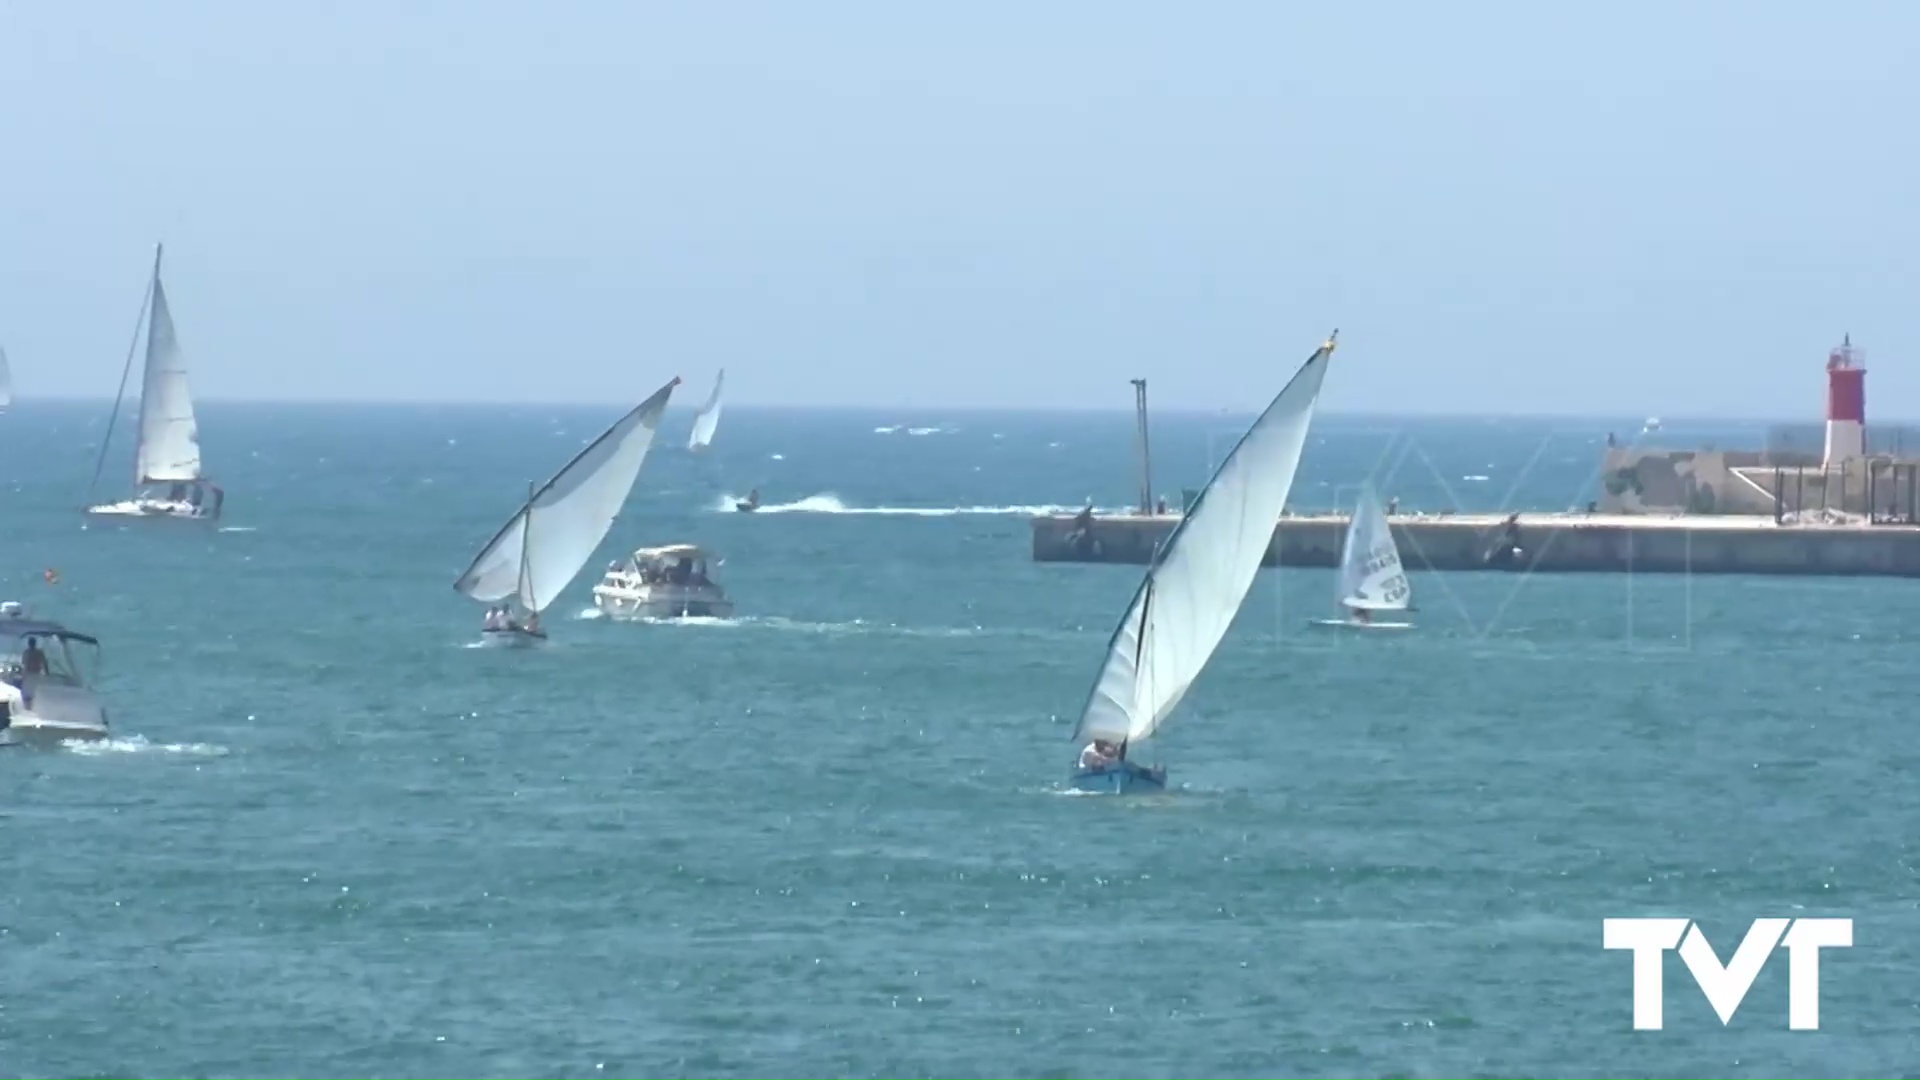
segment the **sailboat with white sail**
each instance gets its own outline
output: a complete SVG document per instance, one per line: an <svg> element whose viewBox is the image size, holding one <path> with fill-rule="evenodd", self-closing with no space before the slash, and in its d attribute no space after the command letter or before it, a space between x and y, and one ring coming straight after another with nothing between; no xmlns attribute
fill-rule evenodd
<svg viewBox="0 0 1920 1080"><path fill-rule="evenodd" d="M0 410L4 410L10 407L12 403L12 383L10 365L4 348L0 348Z"/></svg>
<svg viewBox="0 0 1920 1080"><path fill-rule="evenodd" d="M704 450L711 444L721 415L724 378L724 368L718 372L711 395L696 417L689 439L688 447L690 451L697 452Z"/></svg>
<svg viewBox="0 0 1920 1080"><path fill-rule="evenodd" d="M530 489L526 502L488 542L454 584L456 592L490 605L481 640L492 647L527 647L547 640L539 617L571 583L607 535L633 487L646 460L671 393L681 381L676 377L602 433L542 486Z"/></svg>
<svg viewBox="0 0 1920 1080"><path fill-rule="evenodd" d="M1337 338L1337 330L1308 359L1226 457L1160 548L1109 642L1107 656L1074 730L1074 742L1083 746L1068 783L1079 791L1110 793L1165 790L1165 768L1141 766L1128 758L1167 720L1212 657L1245 600L1273 538L1275 527L1289 497L1325 372Z"/></svg>
<svg viewBox="0 0 1920 1080"><path fill-rule="evenodd" d="M86 513L107 516L215 522L221 516L225 492L204 473L198 439L197 422L188 388L186 364L177 337L160 274L162 247L157 244L152 273L142 309L146 346L135 455L134 490L130 498L116 503L90 506ZM142 326L137 325L89 491L88 502L98 482L111 444L114 426L119 416Z"/></svg>
<svg viewBox="0 0 1920 1080"><path fill-rule="evenodd" d="M1411 610L1411 590L1389 523L1370 484L1364 484L1346 534L1336 586L1338 604L1346 611L1346 618L1312 620L1315 625L1367 629L1411 629L1412 623L1379 620L1376 614Z"/></svg>

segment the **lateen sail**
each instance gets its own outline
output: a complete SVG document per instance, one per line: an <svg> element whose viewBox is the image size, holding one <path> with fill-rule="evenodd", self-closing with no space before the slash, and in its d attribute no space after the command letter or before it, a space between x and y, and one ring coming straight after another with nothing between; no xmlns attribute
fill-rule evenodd
<svg viewBox="0 0 1920 1080"><path fill-rule="evenodd" d="M1074 734L1076 743L1098 738L1123 743L1149 738L1180 702L1227 632L1253 583L1291 489L1334 341L1331 337L1307 361L1236 445L1160 549L1115 632L1107 656Z"/></svg>
<svg viewBox="0 0 1920 1080"><path fill-rule="evenodd" d="M184 358L178 344L165 293L156 269L153 282L140 415L136 484L193 480L201 478L201 461L197 438L197 425L189 395Z"/></svg>
<svg viewBox="0 0 1920 1080"><path fill-rule="evenodd" d="M618 421L535 492L477 556L453 587L474 600L492 603L514 598L529 612L544 611L572 581L603 540L628 497L646 459L671 392L680 381L676 378Z"/></svg>
<svg viewBox="0 0 1920 1080"><path fill-rule="evenodd" d="M1401 559L1386 518L1370 485L1363 488L1345 539L1339 579L1339 601L1348 608L1370 610L1405 610L1410 603L1410 586L1404 574Z"/></svg>
<svg viewBox="0 0 1920 1080"><path fill-rule="evenodd" d="M724 380L724 368L718 372L710 397L699 413L694 422L688 445L690 450L701 450L712 442L722 410L722 392Z"/></svg>

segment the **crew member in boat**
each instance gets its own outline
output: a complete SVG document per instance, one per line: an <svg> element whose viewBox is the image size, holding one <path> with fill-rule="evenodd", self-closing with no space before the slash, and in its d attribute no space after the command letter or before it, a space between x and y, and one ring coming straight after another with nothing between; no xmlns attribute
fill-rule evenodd
<svg viewBox="0 0 1920 1080"><path fill-rule="evenodd" d="M1084 772L1096 772L1112 767L1119 759L1119 748L1110 741L1103 739L1095 739L1082 750L1078 759L1078 769Z"/></svg>
<svg viewBox="0 0 1920 1080"><path fill-rule="evenodd" d="M179 482L174 482L169 489L169 500L175 502L186 501L186 484Z"/></svg>
<svg viewBox="0 0 1920 1080"><path fill-rule="evenodd" d="M1371 615L1369 609L1358 607L1353 607L1349 609L1350 618L1353 622L1359 625L1368 625L1371 621Z"/></svg>
<svg viewBox="0 0 1920 1080"><path fill-rule="evenodd" d="M28 637L22 655L22 667L25 675L44 675L48 673L48 661L36 638Z"/></svg>

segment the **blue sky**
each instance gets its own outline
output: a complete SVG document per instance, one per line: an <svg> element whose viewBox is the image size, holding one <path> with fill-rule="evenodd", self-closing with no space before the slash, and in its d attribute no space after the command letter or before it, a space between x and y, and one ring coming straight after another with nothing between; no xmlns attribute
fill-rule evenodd
<svg viewBox="0 0 1920 1080"><path fill-rule="evenodd" d="M1331 411L1819 417L1825 352L1847 330L1869 351L1869 416L1920 416L1920 202L1917 198L1920 7L1895 3L1471 4L864 3L428 2L85 4L0 0L0 327L21 396L111 396L156 238L167 241L166 281L197 394L205 398L634 401L675 373L700 397L721 365L736 403L1128 407L1128 377L1147 376L1164 408L1258 407L1333 325L1345 342L1323 400Z"/></svg>

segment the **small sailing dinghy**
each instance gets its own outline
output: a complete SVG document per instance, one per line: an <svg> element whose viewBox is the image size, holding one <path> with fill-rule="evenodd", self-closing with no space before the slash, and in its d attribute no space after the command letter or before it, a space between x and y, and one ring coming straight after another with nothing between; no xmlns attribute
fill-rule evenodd
<svg viewBox="0 0 1920 1080"><path fill-rule="evenodd" d="M722 394L724 379L724 369L720 369L709 399L701 409L694 422L688 445L689 451L698 452L707 448L712 442L722 410Z"/></svg>
<svg viewBox="0 0 1920 1080"><path fill-rule="evenodd" d="M547 640L538 618L572 582L606 536L629 495L646 460L671 393L681 380L675 378L609 428L541 487L530 489L526 502L492 538L453 585L457 592L490 606L481 641L491 646L525 648Z"/></svg>
<svg viewBox="0 0 1920 1080"><path fill-rule="evenodd" d="M1166 788L1165 768L1147 768L1128 760L1128 750L1153 736L1186 694L1226 634L1249 591L1273 539L1276 524L1290 494L1328 362L1335 347L1336 331L1306 362L1229 453L1160 548L1109 642L1106 658L1073 735L1082 749L1068 783L1076 790L1101 793L1156 792Z"/></svg>
<svg viewBox="0 0 1920 1080"><path fill-rule="evenodd" d="M1411 591L1390 526L1370 485L1364 484L1344 541L1340 571L1337 578L1337 602L1347 611L1347 618L1312 620L1313 625L1361 629L1412 629L1412 623L1376 620L1375 613L1411 611Z"/></svg>
<svg viewBox="0 0 1920 1080"><path fill-rule="evenodd" d="M135 484L130 499L87 508L90 515L215 522L221 515L225 492L204 474L198 439L197 422L188 388L186 363L178 342L160 275L162 247L156 244L155 261L142 311L145 316L146 348L135 458ZM89 503L98 483L124 397L139 333L136 328L88 494ZM164 496L158 493L159 485L167 485Z"/></svg>

